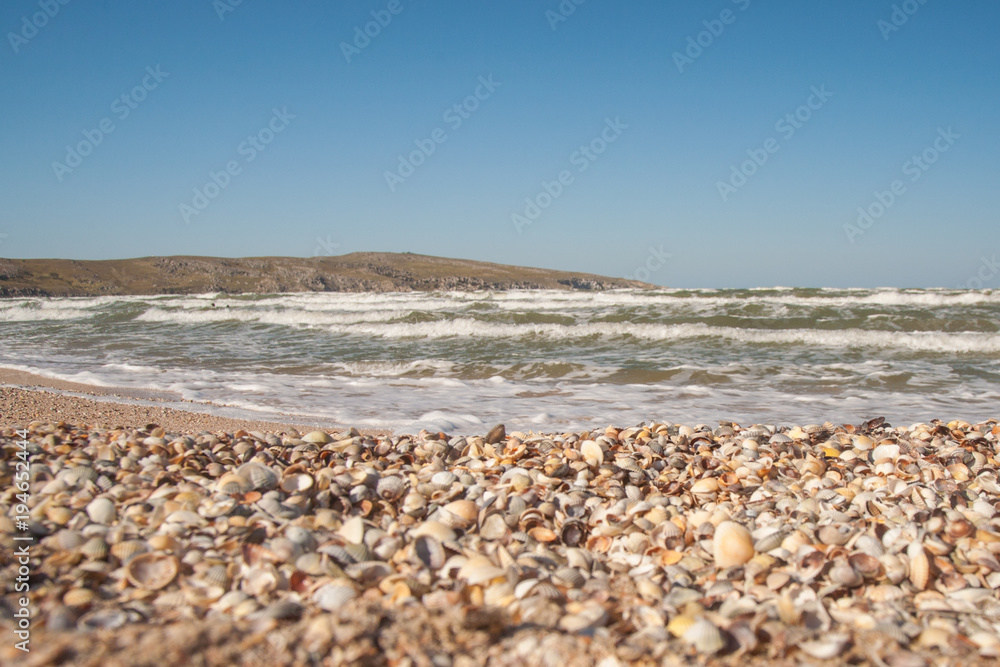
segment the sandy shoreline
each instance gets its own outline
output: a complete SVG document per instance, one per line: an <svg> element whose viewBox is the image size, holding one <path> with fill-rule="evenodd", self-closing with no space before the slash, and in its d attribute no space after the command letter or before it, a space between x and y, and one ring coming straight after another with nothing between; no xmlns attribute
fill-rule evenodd
<svg viewBox="0 0 1000 667"><path fill-rule="evenodd" d="M108 428L115 427L142 428L149 424L155 424L170 432L234 432L239 430L284 433L294 431L307 431L322 427L332 432L348 430L342 425L293 419L281 420L232 418L200 411L218 407L190 403L193 409L185 410L156 404L168 402L173 405L189 402L172 393L114 387L104 387L49 378L28 372L0 368L0 426L24 426L33 421L62 422ZM386 433L386 430L363 430L367 433Z"/></svg>

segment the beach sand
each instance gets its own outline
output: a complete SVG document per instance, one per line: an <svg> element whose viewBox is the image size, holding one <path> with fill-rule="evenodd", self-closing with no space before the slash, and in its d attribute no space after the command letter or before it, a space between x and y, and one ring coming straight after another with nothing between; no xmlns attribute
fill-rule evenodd
<svg viewBox="0 0 1000 667"><path fill-rule="evenodd" d="M1 378L0 408L4 461L3 516L9 518L18 437L11 429L30 427L34 463L47 462L50 469L32 484L33 544L31 654L15 649L13 611L17 603L9 583L0 608L0 663L28 666L247 665L554 665L817 665L828 652L838 664L911 665L994 665L1000 650L1000 613L999 578L982 579L981 596L949 602L948 586L968 591L969 582L944 577L949 560L934 561L933 576L948 583L943 594L932 583L919 590L904 577L887 607L871 600L877 581L865 581L861 588L829 589L825 578L836 576L829 566L811 583L743 580L743 566L719 569L698 541L712 526L687 524L687 536L656 557L694 569L691 582L660 567L634 572L611 556L618 547L545 531L570 522L539 504L545 488L567 474L549 466L503 480L475 463L477 456L526 471L559 450L540 456L540 438L508 433L494 447L478 435L460 441L467 457L446 453L449 443L434 436L346 438L331 428L330 443L300 441L309 425L233 420L157 406L158 397L51 381L6 370ZM484 515L450 519L462 546L441 536L447 556L480 554L507 568L484 575L458 567L446 574L434 551L417 553L410 535L398 554L369 555L370 562L388 555L389 569L372 579L346 561L318 573L298 559L286 562L291 525L311 530L318 544L343 544L359 525L403 535L430 518L444 519L445 500L478 497L465 482L431 488L430 473L448 469L527 500L541 512L527 524L515 522L502 540L486 538ZM188 473L214 477L237 468L231 463L213 471L201 466L220 452L250 448L275 471L331 468L342 475L366 465L386 479L402 466L410 470L411 494L395 496L374 483L347 513L366 517L367 525L348 521L343 506L312 491L270 491L287 504L267 516L260 491L231 494L238 507L205 521L184 508L202 512L219 483L205 477L203 504L181 505L181 467L187 455L199 461ZM712 513L722 506L743 524L761 515L738 509L750 499L731 488L695 495L684 471L700 467L712 452L677 449L686 467L653 466L641 444L656 434L686 442L697 435L664 426L660 431L608 430L600 467L590 466L592 498L629 498L636 482L652 503L632 525L651 530L655 507L681 507L680 516L721 524ZM144 548L179 567L177 576L165 587L145 589L126 577L116 546L138 538L149 540ZM964 451L984 452L979 472L995 480L997 428L952 424L967 437ZM228 567L224 590L244 600L244 611L209 611L221 601L200 583L212 561ZM109 482L62 475L70 487L56 497L41 490L68 457L102 472ZM565 444L575 471L587 469L601 430L582 439L573 434L551 434ZM53 547L70 530L110 543L111 554L81 556L84 546ZM817 438L837 437L864 450L863 433L790 432L802 450L824 446ZM115 518L102 525L91 516L91 500L113 482ZM315 593L324 581L350 589L354 598L321 611ZM570 556L574 568L592 557L585 583L565 581L568 550L560 542L577 545L591 556ZM14 581L14 524L6 520L0 580ZM766 588L783 585L806 610L800 617L786 610ZM433 451L444 457L423 472L388 453L389 444L430 465ZM422 493L446 495L418 512L406 509L415 483ZM722 630L717 642L683 633L694 622ZM979 524L986 550L1000 556L989 540L1000 536L997 520ZM962 486L1000 510L1000 497L973 482ZM883 521L862 511L854 519L857 529L875 530ZM199 541L197 558L188 554L195 536L216 535L213 548ZM789 553L790 564L771 564L778 579L799 566ZM727 609L723 601L740 597L758 608ZM733 436L763 441L766 434L735 428ZM684 496L689 506L655 502L673 494ZM149 513L171 502L169 520ZM321 466L310 462L320 450L332 454ZM38 507L43 498L70 511ZM530 589L529 579L548 582L548 588ZM280 436L260 442L249 431ZM129 450L131 462L108 463ZM502 576L521 581L503 590ZM872 431L873 441L898 435ZM87 393L89 397L63 395L52 391ZM629 468L626 452L643 470ZM826 597L817 616L816 595ZM124 395L133 403L108 402ZM425 539L422 550L439 544Z"/></svg>

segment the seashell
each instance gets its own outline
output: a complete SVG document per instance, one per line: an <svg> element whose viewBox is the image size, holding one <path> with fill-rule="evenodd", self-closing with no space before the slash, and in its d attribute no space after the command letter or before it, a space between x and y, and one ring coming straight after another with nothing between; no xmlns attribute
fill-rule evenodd
<svg viewBox="0 0 1000 667"><path fill-rule="evenodd" d="M321 430L315 430L304 435L301 439L304 442L321 445L333 442L333 438L326 432Z"/></svg>
<svg viewBox="0 0 1000 667"><path fill-rule="evenodd" d="M755 543L755 550L759 552L768 552L781 547L785 538L785 534L778 529L766 533L759 537Z"/></svg>
<svg viewBox="0 0 1000 667"><path fill-rule="evenodd" d="M817 530L817 536L822 543L828 545L843 545L847 543L852 535L852 527L842 524L828 524L819 527Z"/></svg>
<svg viewBox="0 0 1000 667"><path fill-rule="evenodd" d="M256 462L249 462L239 467L236 472L248 482L253 490L268 490L273 489L278 485L279 477L277 473L269 467Z"/></svg>
<svg viewBox="0 0 1000 667"><path fill-rule="evenodd" d="M581 588L586 582L586 578L582 572L576 567L561 567L553 573L553 580L566 586L572 588Z"/></svg>
<svg viewBox="0 0 1000 667"><path fill-rule="evenodd" d="M492 513L484 519L479 531L479 535L484 539L489 540L504 540L509 534L509 529L502 514L496 513Z"/></svg>
<svg viewBox="0 0 1000 667"><path fill-rule="evenodd" d="M681 638L690 644L700 653L710 655L716 653L724 648L726 641L720 629L705 618L698 618L684 632Z"/></svg>
<svg viewBox="0 0 1000 667"><path fill-rule="evenodd" d="M370 585L376 583L382 579L393 574L392 568L386 563L379 561L364 561L351 564L345 567L344 571L347 575L365 585Z"/></svg>
<svg viewBox="0 0 1000 667"><path fill-rule="evenodd" d="M581 443L580 451L585 461L594 468L603 465L605 459L603 449L598 442L591 440L586 440Z"/></svg>
<svg viewBox="0 0 1000 667"><path fill-rule="evenodd" d="M824 660L834 658L842 655L851 644L850 636L844 634L828 634L819 639L811 641L799 642L797 647L811 657Z"/></svg>
<svg viewBox="0 0 1000 667"><path fill-rule="evenodd" d="M280 484L280 488L287 493L301 493L309 490L314 484L314 479L311 475L304 473L292 473L283 477Z"/></svg>
<svg viewBox="0 0 1000 667"><path fill-rule="evenodd" d="M407 483L404 478L396 475L391 475L380 478L376 486L376 493L380 499L390 502L393 502L403 496L407 488Z"/></svg>
<svg viewBox="0 0 1000 667"><path fill-rule="evenodd" d="M755 556L755 551L752 537L749 531L741 525L732 521L725 521L716 526L713 541L713 556L718 567L727 568L742 565Z"/></svg>
<svg viewBox="0 0 1000 667"><path fill-rule="evenodd" d="M110 499L105 497L98 497L91 501L86 507L86 513L94 523L105 525L111 524L115 519L117 514L114 502Z"/></svg>
<svg viewBox="0 0 1000 667"><path fill-rule="evenodd" d="M854 544L856 550L879 559L885 552L882 542L873 536L865 534L858 537Z"/></svg>
<svg viewBox="0 0 1000 667"><path fill-rule="evenodd" d="M178 573L178 559L171 555L152 553L144 553L133 556L124 567L125 576L132 585L147 590L158 590L164 588L172 582Z"/></svg>
<svg viewBox="0 0 1000 667"><path fill-rule="evenodd" d="M326 611L335 612L340 610L348 603L357 598L358 593L353 584L348 580L335 580L316 589L311 597L312 601L316 603L318 607Z"/></svg>
<svg viewBox="0 0 1000 667"><path fill-rule="evenodd" d="M471 558L459 569L458 576L466 580L469 585L479 585L487 583L492 580L504 576L504 570L497 567L485 556L476 556Z"/></svg>
<svg viewBox="0 0 1000 667"><path fill-rule="evenodd" d="M909 581L919 590L926 590L930 579L930 561L926 552L922 544L918 542L913 542L907 550L907 555L909 563Z"/></svg>
<svg viewBox="0 0 1000 667"><path fill-rule="evenodd" d="M487 444L493 445L502 442L506 437L506 433L504 424L498 424L489 430L484 439Z"/></svg>
<svg viewBox="0 0 1000 667"><path fill-rule="evenodd" d="M63 595L62 601L66 606L74 607L87 606L98 600L97 594L92 590L84 588L72 588Z"/></svg>
<svg viewBox="0 0 1000 667"><path fill-rule="evenodd" d="M829 573L830 580L835 584L848 588L855 588L861 585L864 581L863 576L854 569L848 562L842 561L838 561L831 569Z"/></svg>
<svg viewBox="0 0 1000 667"><path fill-rule="evenodd" d="M456 519L453 521L454 527L463 528L467 527L477 520L479 513L479 509L475 502L468 500L455 500L444 505L442 509L451 514Z"/></svg>
<svg viewBox="0 0 1000 667"><path fill-rule="evenodd" d="M717 479L713 477L698 479L691 487L691 492L697 494L707 494L716 493L719 489L719 483Z"/></svg>
<svg viewBox="0 0 1000 667"><path fill-rule="evenodd" d="M96 560L104 560L107 556L109 552L109 546L103 537L95 536L85 542L80 548L80 552L85 558Z"/></svg>
<svg viewBox="0 0 1000 667"><path fill-rule="evenodd" d="M222 494L229 495L244 494L254 489L251 482L243 476L235 472L228 472L220 477L217 481L215 487L217 492Z"/></svg>
<svg viewBox="0 0 1000 667"><path fill-rule="evenodd" d="M120 609L106 608L104 609L95 609L82 616L79 621L79 625L84 628L89 629L114 630L122 627L129 622L129 617L127 613Z"/></svg>
<svg viewBox="0 0 1000 667"><path fill-rule="evenodd" d="M62 551L70 551L78 548L87 541L80 532L66 529L62 529L55 533L51 538L56 548Z"/></svg>
<svg viewBox="0 0 1000 667"><path fill-rule="evenodd" d="M560 528L559 535L563 544L570 547L575 547L581 544L585 540L586 534L585 526L582 522L575 520L566 520Z"/></svg>
<svg viewBox="0 0 1000 667"><path fill-rule="evenodd" d="M973 503L971 509L975 512L989 519L994 517L997 513L997 511L994 505L980 498Z"/></svg>
<svg viewBox="0 0 1000 667"><path fill-rule="evenodd" d="M527 531L530 536L536 541L546 543L552 542L558 539L558 535L550 529L542 526L538 526Z"/></svg>
<svg viewBox="0 0 1000 667"><path fill-rule="evenodd" d="M126 564L137 555L149 551L149 546L144 540L124 540L113 545L110 549L111 554L123 564Z"/></svg>
<svg viewBox="0 0 1000 667"><path fill-rule="evenodd" d="M857 571L862 576L866 578L875 578L883 571L882 566L878 559L870 554L862 553L855 553L848 556L848 561L853 569Z"/></svg>
<svg viewBox="0 0 1000 667"><path fill-rule="evenodd" d="M429 520L424 522L410 532L410 536L414 538L419 537L424 535L433 537L443 543L455 540L457 536L454 530L448 526L438 521Z"/></svg>
<svg viewBox="0 0 1000 667"><path fill-rule="evenodd" d="M414 554L420 562L433 571L440 570L445 561L445 553L440 541L433 537L426 535L421 535L414 540L413 545Z"/></svg>
<svg viewBox="0 0 1000 667"><path fill-rule="evenodd" d="M348 543L361 544L364 542L364 536L366 528L363 518L359 516L355 516L343 522L344 523L338 531L338 534L345 539Z"/></svg>
<svg viewBox="0 0 1000 667"><path fill-rule="evenodd" d="M905 598L907 595L905 591L894 585L879 585L866 589L866 597L877 603L891 602Z"/></svg>
<svg viewBox="0 0 1000 667"><path fill-rule="evenodd" d="M59 526L65 526L77 513L68 507L56 506L47 509L45 513L48 520Z"/></svg>

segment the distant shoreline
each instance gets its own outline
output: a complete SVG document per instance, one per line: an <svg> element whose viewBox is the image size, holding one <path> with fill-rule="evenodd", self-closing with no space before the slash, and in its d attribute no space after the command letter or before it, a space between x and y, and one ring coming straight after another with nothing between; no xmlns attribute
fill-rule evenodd
<svg viewBox="0 0 1000 667"><path fill-rule="evenodd" d="M363 252L339 256L303 258L285 257L229 258L187 256L153 257L119 260L0 259L0 298L47 297L83 297L219 293L236 294L259 293L356 292L468 291L530 289L587 290L597 291L628 288L651 289L657 286L642 282L587 273L569 272L403 253L373 253Z"/></svg>

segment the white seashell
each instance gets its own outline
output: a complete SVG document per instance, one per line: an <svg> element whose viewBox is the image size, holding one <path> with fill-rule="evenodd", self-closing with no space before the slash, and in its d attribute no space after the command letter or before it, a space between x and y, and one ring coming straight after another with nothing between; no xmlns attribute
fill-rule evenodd
<svg viewBox="0 0 1000 667"><path fill-rule="evenodd" d="M87 505L86 510L87 514L93 522L103 525L110 525L115 519L117 514L114 502L106 497L98 497L93 500Z"/></svg>
<svg viewBox="0 0 1000 667"><path fill-rule="evenodd" d="M848 635L838 634L829 634L820 639L812 641L801 642L797 645L801 650L813 658L822 659L830 659L842 654L850 646L851 641Z"/></svg>
<svg viewBox="0 0 1000 667"><path fill-rule="evenodd" d="M713 541L713 554L717 566L723 568L735 567L746 563L755 555L755 551L752 537L749 531L738 523L731 521L725 521L716 526Z"/></svg>
<svg viewBox="0 0 1000 667"><path fill-rule="evenodd" d="M706 654L714 654L721 650L725 645L725 640L719 628L705 618L699 618L692 623L685 631L682 636L682 639L692 645L699 653Z"/></svg>
<svg viewBox="0 0 1000 667"><path fill-rule="evenodd" d="M334 612L338 611L348 603L356 598L358 594L353 584L347 580L339 580L322 585L312 594L312 599L322 610Z"/></svg>

